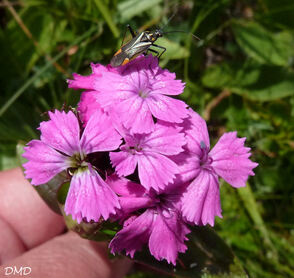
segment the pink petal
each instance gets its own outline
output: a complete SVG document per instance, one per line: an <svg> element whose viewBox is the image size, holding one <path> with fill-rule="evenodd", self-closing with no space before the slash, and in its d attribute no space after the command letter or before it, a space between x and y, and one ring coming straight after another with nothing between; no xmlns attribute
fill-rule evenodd
<svg viewBox="0 0 294 278"><path fill-rule="evenodd" d="M80 131L79 124L77 119L73 112L70 111L67 113L63 111L61 112L55 109L55 112L49 112L50 121L42 122L41 123L39 128L41 132L41 141L53 148L62 152L70 156L74 154L74 153L78 153L80 149L79 145Z"/></svg>
<svg viewBox="0 0 294 278"><path fill-rule="evenodd" d="M237 133L235 132L224 133L223 135L214 147L209 154L213 161L211 165L217 174L223 178L228 183L235 187L239 187L246 186L246 182L249 176L253 176L254 174L252 170L259 164L253 162L249 159L250 153L250 148L246 148L244 145L246 138L237 138Z"/></svg>
<svg viewBox="0 0 294 278"><path fill-rule="evenodd" d="M152 225L154 214L152 210L148 210L136 218L132 219L132 222L122 228L115 236L110 243L109 247L112 253L119 253L125 250L127 255L130 255L133 259L134 253L142 248L143 244L147 243L151 231L150 230Z"/></svg>
<svg viewBox="0 0 294 278"><path fill-rule="evenodd" d="M69 89L70 88L77 89L82 89L93 90L94 88L94 83L97 76L92 74L88 76L83 76L79 74L73 73L74 80L70 80L70 79L67 80Z"/></svg>
<svg viewBox="0 0 294 278"><path fill-rule="evenodd" d="M138 167L139 177L142 185L148 190L152 188L157 191L160 189L164 189L166 185L174 180L175 176L179 171L178 167L172 160L168 158L163 155L155 153L144 153L143 155L138 156Z"/></svg>
<svg viewBox="0 0 294 278"><path fill-rule="evenodd" d="M161 77L157 80L154 80L152 86L152 94L175 95L178 95L182 93L184 89L184 83L181 82L181 80L174 80L175 76L174 74L163 72L164 74L158 76Z"/></svg>
<svg viewBox="0 0 294 278"><path fill-rule="evenodd" d="M116 92L121 91L125 92L129 92L130 87L131 88L129 84L125 82L124 81L123 77L118 73L116 72L112 72L108 71L110 72L103 72L102 74L102 78L98 80L97 78L96 82L97 81L95 84L95 90L100 91L107 91L109 92L115 90ZM112 94L113 96L118 93L114 93L116 94Z"/></svg>
<svg viewBox="0 0 294 278"><path fill-rule="evenodd" d="M190 152L186 151L175 156L169 157L178 165L179 171L178 175L177 173L177 177L182 183L190 181L198 176L200 169L200 157Z"/></svg>
<svg viewBox="0 0 294 278"><path fill-rule="evenodd" d="M119 74L115 72L104 72L101 78L97 80L94 87L96 91L99 91L99 102L103 109L111 107L115 107L115 105L123 100L127 99L135 94L133 91L133 86L128 83L126 79Z"/></svg>
<svg viewBox="0 0 294 278"><path fill-rule="evenodd" d="M157 77L157 79L162 80L174 80L176 78L176 74L170 72L166 69L159 68L158 72L156 73L155 77Z"/></svg>
<svg viewBox="0 0 294 278"><path fill-rule="evenodd" d="M188 115L187 104L180 100L169 97L164 95L156 94L150 94L150 95L146 100L148 104L148 106L153 116L161 120L167 121L168 122L181 123Z"/></svg>
<svg viewBox="0 0 294 278"><path fill-rule="evenodd" d="M193 222L197 225L206 225L208 222L212 227L214 224L214 220L215 216L221 217L220 194L218 181L216 175L206 170L202 170L199 174L197 178L188 186L187 191L183 194L182 203L182 211L183 215L189 222Z"/></svg>
<svg viewBox="0 0 294 278"><path fill-rule="evenodd" d="M122 137L125 139L126 136L130 136L129 130L124 127L121 122L121 120L119 116L116 112L115 109L110 109L112 110L107 111L107 113L111 119L113 127L116 129L121 136Z"/></svg>
<svg viewBox="0 0 294 278"><path fill-rule="evenodd" d="M25 169L24 173L26 178L31 179L31 184L36 185L44 184L52 179L56 175L69 167L69 163L68 158L42 142L38 140L31 140L24 149L25 151L22 156L28 160L28 162L24 163L23 166Z"/></svg>
<svg viewBox="0 0 294 278"><path fill-rule="evenodd" d="M129 216L132 213L138 211L138 210L147 208L154 204L154 200L152 200L147 194L146 196L140 197L120 197L119 200L121 207L120 213L122 213L122 214L121 218L125 216Z"/></svg>
<svg viewBox="0 0 294 278"><path fill-rule="evenodd" d="M156 152L167 155L175 155L183 151L183 147L186 143L185 137L183 133L179 133L178 129L171 126L165 126L160 124L156 124L154 132L151 133L145 137L141 145L144 151L149 151Z"/></svg>
<svg viewBox="0 0 294 278"><path fill-rule="evenodd" d="M125 178L121 178L116 175L117 174L111 174L113 175L107 177L106 181L115 193L121 196L128 197L141 197L146 192L145 188L140 185Z"/></svg>
<svg viewBox="0 0 294 278"><path fill-rule="evenodd" d="M83 92L81 95L80 101L78 104L78 109L81 120L83 122L83 126L85 126L94 112L100 109L101 109L101 107L97 100L97 96L100 94L95 91L86 91L88 92Z"/></svg>
<svg viewBox="0 0 294 278"><path fill-rule="evenodd" d="M125 178L120 178L115 174L110 175L112 176L107 177L106 182L115 193L119 195L119 200L121 208L117 213L115 219L121 221L130 216L131 213L136 211L140 209L143 209L150 206L154 201L147 195L144 187Z"/></svg>
<svg viewBox="0 0 294 278"><path fill-rule="evenodd" d="M146 71L145 71L138 67L135 69L134 70L135 65L134 64L132 71L131 71L128 73L129 74L124 76L130 85L132 84L133 88L135 89L134 92L138 95L140 91L146 91L146 88L149 92L148 88L149 82L149 77Z"/></svg>
<svg viewBox="0 0 294 278"><path fill-rule="evenodd" d="M73 219L80 223L84 217L88 222L92 220L98 222L101 216L106 220L108 219L110 214L116 214L116 209L120 208L118 197L116 195L107 184L99 175L97 172L90 167L88 170L80 169L73 175L68 193L65 204L65 211L67 215L71 214Z"/></svg>
<svg viewBox="0 0 294 278"><path fill-rule="evenodd" d="M171 264L176 265L176 261L179 252L184 253L187 249L186 244L185 246L184 241L189 239L185 236L190 232L184 223L177 213L170 211L163 211L162 213L157 215L156 219L153 224L152 228L152 232L149 241L149 245L150 253L158 260L166 259L168 263L173 263Z"/></svg>
<svg viewBox="0 0 294 278"><path fill-rule="evenodd" d="M103 73L111 71L111 72L115 72L117 71L113 69L99 64L95 64L91 63L92 72L93 73L87 76L82 76L80 75L75 73L73 74L74 80L67 80L68 84L69 84L69 88L78 89L94 90L94 85L97 79L99 80Z"/></svg>
<svg viewBox="0 0 294 278"><path fill-rule="evenodd" d="M158 65L158 59L149 54L148 56L143 56L136 58L138 59L133 60L124 67L121 67L121 74L125 76L129 75L135 72L141 75L148 75L148 80L149 86L155 94L177 95L182 93L184 88L184 84L179 80L175 80L175 74L171 73L167 70L161 69Z"/></svg>
<svg viewBox="0 0 294 278"><path fill-rule="evenodd" d="M111 118L104 113L100 110L97 110L91 117L88 122L83 133L81 140L81 148L86 154L95 152L100 151L108 151L117 149L121 143L121 138L119 134L112 125Z"/></svg>
<svg viewBox="0 0 294 278"><path fill-rule="evenodd" d="M148 133L154 131L154 124L151 113L146 102L146 99L144 99L139 96L134 94L133 96L125 100L120 102L114 109L116 109L116 112L119 117L121 122L126 128L130 130L131 133Z"/></svg>
<svg viewBox="0 0 294 278"><path fill-rule="evenodd" d="M116 172L119 176L127 176L133 173L135 170L137 163L137 156L127 151L122 151L118 152L112 152L108 155L110 155L111 163L115 168Z"/></svg>
<svg viewBox="0 0 294 278"><path fill-rule="evenodd" d="M149 77L151 78L157 74L159 68L158 65L158 59L152 55L146 55L148 56L141 55L134 59L127 64L123 67L119 67L118 70L119 71L121 75L126 76L130 74L135 71L139 71L146 72L150 75Z"/></svg>
<svg viewBox="0 0 294 278"><path fill-rule="evenodd" d="M98 75L102 74L106 72L116 72L116 68L112 68L112 67L108 65L106 66L99 64L91 63L91 67L92 71L93 74Z"/></svg>
<svg viewBox="0 0 294 278"><path fill-rule="evenodd" d="M191 109L189 109L189 118L185 119L185 120L183 124L184 128L185 135L186 133L187 145L187 149L192 152L200 156L202 153L203 144L205 146L208 151L210 147L209 136L207 126L205 120L198 114Z"/></svg>

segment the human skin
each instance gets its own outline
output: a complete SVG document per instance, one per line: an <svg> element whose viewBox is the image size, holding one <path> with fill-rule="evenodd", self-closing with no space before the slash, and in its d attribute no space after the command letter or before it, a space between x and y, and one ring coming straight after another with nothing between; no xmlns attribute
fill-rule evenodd
<svg viewBox="0 0 294 278"><path fill-rule="evenodd" d="M65 225L62 217L51 211L23 175L21 169L18 168L0 172L0 277L5 277L5 267L31 267L31 273L26 277L52 277L59 278L70 277L105 278L109 277L114 278L124 277L131 266L131 262L127 259L118 259L110 261L107 255L107 244L88 241L71 232L65 232Z"/></svg>

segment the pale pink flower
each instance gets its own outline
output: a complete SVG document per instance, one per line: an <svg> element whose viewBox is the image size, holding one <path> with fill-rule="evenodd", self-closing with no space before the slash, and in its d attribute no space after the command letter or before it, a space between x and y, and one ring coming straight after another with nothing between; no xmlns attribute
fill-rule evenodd
<svg viewBox="0 0 294 278"><path fill-rule="evenodd" d="M106 220L110 213L115 213L115 208L119 208L118 198L89 162L87 158L88 154L96 152L103 152L117 149L121 142L121 137L112 126L110 118L105 114L98 110L94 113L88 122L81 136L80 133L80 128L78 120L73 112L60 112L56 110L54 113L49 112L50 121L40 123L41 140L32 140L28 144L23 155L28 161L24 165L26 178L31 179L31 184L36 185L45 184L61 171L69 169L72 174L69 191L65 203L65 213L70 215L79 222L84 218L88 221L93 220L98 221L101 216Z"/></svg>
<svg viewBox="0 0 294 278"><path fill-rule="evenodd" d="M219 185L219 176L234 187L240 187L245 186L248 177L254 175L253 170L258 164L250 160L250 148L244 146L245 138L238 138L236 132L230 132L223 134L211 151L207 127L205 121L197 113L190 109L189 112L190 116L183 125L187 140L186 151L174 159L179 164L180 170L180 175L182 182L192 181L183 195L182 202L182 212L184 217L189 221L199 225L204 225L208 223L213 226L215 216L221 217L221 211Z"/></svg>
<svg viewBox="0 0 294 278"><path fill-rule="evenodd" d="M190 232L183 220L179 208L180 198L184 188L172 187L158 194L153 190L147 191L140 185L132 182L124 178L119 178L115 175L108 178L107 181L111 187L119 196L121 207L120 216L124 221L123 227L115 236L109 244L112 253L119 253L125 250L127 255L134 257L135 252L140 250L144 244L148 243L150 252L157 260L161 260L165 259L169 263L176 265L176 261L179 253L184 253L187 248L184 242L189 239L185 236Z"/></svg>

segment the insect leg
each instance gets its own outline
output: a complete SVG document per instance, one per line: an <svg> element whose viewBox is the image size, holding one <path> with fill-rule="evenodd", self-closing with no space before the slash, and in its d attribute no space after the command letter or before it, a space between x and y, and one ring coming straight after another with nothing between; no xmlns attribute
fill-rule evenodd
<svg viewBox="0 0 294 278"><path fill-rule="evenodd" d="M129 24L127 24L127 28L128 28L133 38L137 35L136 34L135 32Z"/></svg>
<svg viewBox="0 0 294 278"><path fill-rule="evenodd" d="M126 27L128 27L126 28L124 34L123 39L121 44L121 48L124 43L125 37L126 37L127 28L130 32L133 38L137 35L136 34L135 32L129 24L128 23Z"/></svg>
<svg viewBox="0 0 294 278"><path fill-rule="evenodd" d="M163 49L161 53L159 54L158 58L159 60L162 55L166 50L166 48L155 44L152 44L152 46L156 46L155 47Z"/></svg>
<svg viewBox="0 0 294 278"><path fill-rule="evenodd" d="M155 53L156 53L157 58L159 54L159 52L150 48L146 51L148 52L149 51ZM147 54L147 53L146 52L146 54Z"/></svg>

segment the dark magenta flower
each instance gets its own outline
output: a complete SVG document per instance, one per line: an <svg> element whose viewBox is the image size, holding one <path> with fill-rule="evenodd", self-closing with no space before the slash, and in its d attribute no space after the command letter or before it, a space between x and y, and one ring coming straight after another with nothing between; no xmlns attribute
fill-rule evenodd
<svg viewBox="0 0 294 278"><path fill-rule="evenodd" d="M85 217L88 221L93 220L98 221L101 216L106 220L110 213L115 214L115 208L119 208L119 203L116 195L88 161L87 155L91 153L108 151L117 149L121 142L121 138L112 125L110 118L104 113L98 110L94 113L88 122L81 136L80 133L80 128L78 120L73 112L66 113L55 110L55 113L49 112L50 121L40 123L41 140L32 140L28 144L23 155L28 161L24 165L26 178L31 179L32 185L40 185L46 183L63 170L71 169L72 175L69 191L65 203L65 213L70 215L79 222Z"/></svg>
<svg viewBox="0 0 294 278"><path fill-rule="evenodd" d="M109 244L112 253L119 253L125 250L127 255L134 256L135 252L141 249L144 244L148 244L150 252L157 260L161 260L165 259L169 263L175 264L179 253L184 253L187 248L184 242L189 239L185 236L191 231L187 227L181 216L180 209L180 200L184 186L179 187L171 185L159 194L153 190L147 191L140 185L123 178L119 178L116 176L110 176L107 181L111 187L119 196L121 209L118 213L120 219L123 219L123 227L115 236Z"/></svg>

